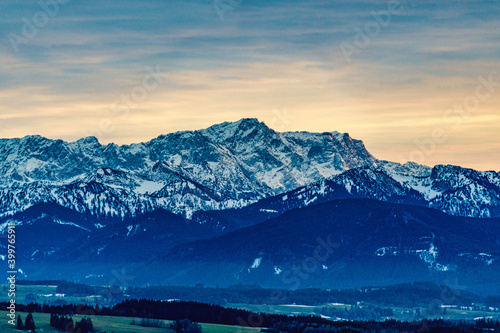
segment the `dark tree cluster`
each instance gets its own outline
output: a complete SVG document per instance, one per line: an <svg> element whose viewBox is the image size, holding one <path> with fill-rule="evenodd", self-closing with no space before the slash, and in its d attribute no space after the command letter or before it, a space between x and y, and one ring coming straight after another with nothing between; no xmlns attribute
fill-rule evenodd
<svg viewBox="0 0 500 333"><path fill-rule="evenodd" d="M187 319L182 319L184 320L176 320L171 326L172 329L179 333L201 333L202 331L201 325L197 323L193 323L193 322Z"/></svg>
<svg viewBox="0 0 500 333"><path fill-rule="evenodd" d="M243 323L251 316L257 317L260 315L239 309L230 309L215 305L193 302L173 302L157 301L141 299L142 300L127 300L115 305L111 311L116 315L130 317L137 317L170 320L180 320L187 319L196 322L216 324L248 326Z"/></svg>
<svg viewBox="0 0 500 333"><path fill-rule="evenodd" d="M97 288L89 285L81 284L65 281L61 281L56 284L57 286L56 291L57 293L61 293L73 296L82 296L93 295L97 294Z"/></svg>
<svg viewBox="0 0 500 333"><path fill-rule="evenodd" d="M166 324L163 320L146 318L142 318L138 323L135 319L133 321L132 319L131 325L136 325L145 327L164 328L169 328L170 326Z"/></svg>
<svg viewBox="0 0 500 333"><path fill-rule="evenodd" d="M327 324L309 323L303 322L290 318L288 320L277 323L262 332L283 333L305 333L346 332L371 333L377 332L384 333L419 333L423 332L430 333L477 333L484 332L485 328L479 327L473 323L458 322L458 323L447 322L441 319L435 320L415 322L405 322L393 320L379 321L351 321L331 322ZM500 332L500 329L487 327L490 332Z"/></svg>
<svg viewBox="0 0 500 333"><path fill-rule="evenodd" d="M36 326L33 317L31 313L30 312L27 316L25 321L24 324L20 315L18 315L17 320L16 328L19 330L25 330L35 332L36 328Z"/></svg>
<svg viewBox="0 0 500 333"><path fill-rule="evenodd" d="M93 324L91 318L84 318L79 321L75 323L71 317L61 316L55 314L51 314L50 321L50 326L56 328L65 332L84 333L94 332Z"/></svg>
<svg viewBox="0 0 500 333"><path fill-rule="evenodd" d="M53 305L45 304L31 303L27 305L21 304L16 304L16 310L20 312L35 313L47 313L51 314L53 313L61 315L84 315L88 316L97 314L101 311L101 307L97 306L93 306L81 304L69 304ZM0 310L5 310L9 303L4 302L0 302ZM107 313L110 313L109 309Z"/></svg>
<svg viewBox="0 0 500 333"><path fill-rule="evenodd" d="M57 285L60 283L64 282L66 281L54 280L25 280L19 279L21 280L17 280L16 283L18 285L30 285L28 286L35 285Z"/></svg>
<svg viewBox="0 0 500 333"><path fill-rule="evenodd" d="M484 330L485 331L490 330L500 331L500 321L496 320L488 319L483 319L485 318L476 320L476 326Z"/></svg>
<svg viewBox="0 0 500 333"><path fill-rule="evenodd" d="M343 319L356 320L379 320L380 318L391 317L394 315L393 308L383 308L379 307L369 304L368 304L361 307L354 305L349 308L345 307L341 309L333 307L324 307L319 311L322 315L330 317L334 319L339 318Z"/></svg>

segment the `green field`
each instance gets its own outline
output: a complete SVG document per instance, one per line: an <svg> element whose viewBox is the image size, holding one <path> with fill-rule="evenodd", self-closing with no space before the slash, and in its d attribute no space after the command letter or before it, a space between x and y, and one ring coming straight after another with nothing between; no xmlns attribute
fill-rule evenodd
<svg viewBox="0 0 500 333"><path fill-rule="evenodd" d="M52 303L58 300L62 300L68 303L95 303L95 298L91 296L81 297L76 297L64 295L59 295L56 291L57 286L37 285L16 285L16 300L18 303L25 304L26 297L30 294L36 296L36 302L41 304L48 303ZM0 302L9 302L7 286L2 284L2 292L0 295Z"/></svg>
<svg viewBox="0 0 500 333"><path fill-rule="evenodd" d="M175 332L174 330L161 328L153 328L131 325L134 318L124 317L98 316L92 316L92 321L96 332L119 333L127 333L136 332L140 333L165 332ZM248 328L231 326L208 324L200 323L202 327L202 332L207 333L255 333L261 331L257 328ZM49 326L50 314L33 313L34 320L37 327L37 332L62 332ZM3 311L0 311L0 315L2 319L0 323L0 332L20 332L7 322L7 312ZM25 320L27 314L19 312L15 315L20 314L23 320ZM82 317L76 315L72 318L77 321ZM171 321L163 321L167 324L171 324ZM140 319L135 318L135 322L140 322Z"/></svg>

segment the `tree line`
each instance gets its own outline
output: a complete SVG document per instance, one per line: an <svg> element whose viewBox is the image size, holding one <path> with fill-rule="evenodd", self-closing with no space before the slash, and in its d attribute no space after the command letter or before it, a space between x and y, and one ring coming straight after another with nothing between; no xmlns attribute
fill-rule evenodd
<svg viewBox="0 0 500 333"><path fill-rule="evenodd" d="M79 321L75 323L71 317L62 316L52 313L50 319L50 326L56 328L65 332L84 333L88 333L94 331L92 320L89 318L83 318Z"/></svg>
<svg viewBox="0 0 500 333"><path fill-rule="evenodd" d="M16 329L21 330L34 331L36 330L36 326L33 318L32 313L29 313L26 318L25 322L23 324L23 321L21 315L18 315L17 320Z"/></svg>
<svg viewBox="0 0 500 333"><path fill-rule="evenodd" d="M195 322L263 328L263 332L289 333L334 332L383 332L387 333L396 332L456 332L470 333L483 332L487 329L491 332L500 332L500 322L491 320L480 320L472 323L464 322L452 322L440 320L424 320L417 322L405 322L393 320L377 321L373 320L369 321L333 321L317 316L291 316L276 314L261 314L239 309L225 308L217 305L194 302L172 302L142 299L138 300L126 300L111 307L104 307L74 304L55 306L42 305L38 304L18 305L17 310L23 312L40 312L51 313L51 324L62 326L68 325L69 318L65 318L76 314L83 315L101 315L145 318L178 321L187 320ZM6 309L8 303L0 303L0 309Z"/></svg>

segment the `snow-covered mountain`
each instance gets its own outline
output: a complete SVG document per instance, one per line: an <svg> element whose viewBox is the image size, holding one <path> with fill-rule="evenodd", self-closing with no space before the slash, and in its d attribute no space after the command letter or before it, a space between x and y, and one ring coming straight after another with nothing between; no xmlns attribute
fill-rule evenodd
<svg viewBox="0 0 500 333"><path fill-rule="evenodd" d="M489 171L484 172L450 165L436 165L431 171L429 175L417 177L410 174L396 173L389 173L393 178L404 186L412 188L421 193L428 203L429 207L435 208L452 215L476 217L496 217L500 216L500 173Z"/></svg>
<svg viewBox="0 0 500 333"><path fill-rule="evenodd" d="M241 208L214 211L198 212L192 217L196 222L211 224L223 230L230 231L260 223L283 214L294 209L306 207L341 199L358 198L367 198L388 202L433 208L451 215L457 216L486 218L493 217L500 217L500 195L498 183L500 179L499 174L494 172L483 172L452 166L439 165L431 168L413 163L402 165L390 162L381 161L378 167L369 167L355 168L334 176L279 195L266 198Z"/></svg>
<svg viewBox="0 0 500 333"><path fill-rule="evenodd" d="M365 148L362 142L337 132L319 133L296 132L278 133L255 119L243 119L236 122L219 124L204 130L179 132L161 136L148 142L121 146L113 144L101 145L93 136L73 142L49 139L38 136L30 136L19 139L0 139L0 205L0 216L10 215L42 202L53 202L80 212L89 212L97 215L130 216L157 208L165 208L177 213L184 213L188 215L197 210L240 207L265 197L286 192L357 167L375 166L377 161Z"/></svg>
<svg viewBox="0 0 500 333"><path fill-rule="evenodd" d="M282 205L289 209L305 206L335 198L353 196L428 206L453 215L480 217L500 216L500 174L495 172L483 172L452 166L437 166L432 168L411 162L404 164L378 160L368 152L362 142L340 133L277 132L255 119L243 119L238 121L219 124L203 130L179 132L161 136L148 142L121 146L113 144L101 145L96 138L90 137L73 142L30 136L19 139L0 139L0 216L13 215L37 204L51 202L81 213L125 218L162 208L191 217L195 211L221 210L242 207L279 195L296 200ZM284 209L275 206L264 209L280 211Z"/></svg>
<svg viewBox="0 0 500 333"><path fill-rule="evenodd" d="M484 172L453 166L436 165L433 169L423 166L417 167L414 162L403 165L396 165L390 162L381 162L377 168L368 167L351 169L340 174L281 195L281 201L288 202L283 205L289 207L285 211L295 208L308 206L318 202L324 202L347 197L376 199L382 201L430 207L454 216L477 217L487 218L500 216L500 173L492 172Z"/></svg>

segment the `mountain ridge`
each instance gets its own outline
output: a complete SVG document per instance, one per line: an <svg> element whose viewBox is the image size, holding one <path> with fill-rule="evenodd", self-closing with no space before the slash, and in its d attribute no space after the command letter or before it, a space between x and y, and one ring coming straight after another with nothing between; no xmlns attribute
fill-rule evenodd
<svg viewBox="0 0 500 333"><path fill-rule="evenodd" d="M226 122L196 131L181 131L159 136L147 142L120 146L112 143L102 146L95 137L83 138L73 142L49 139L39 136L0 140L0 203L0 216L6 216L21 212L38 203L53 202L76 211L101 216L106 215L124 218L162 208L190 218L198 211L221 210L244 207L264 199L316 184L335 183L349 192L354 189L365 193L365 197L382 199L397 196L405 192L414 198L426 201L425 205L455 215L486 217L500 216L500 175L492 171L479 171L453 166L438 165L432 168L412 162L402 164L377 159L369 153L361 140L352 139L347 133L331 132L316 133L304 132L277 132L255 118L245 118L235 122ZM382 171L389 177L378 176Z"/></svg>
<svg viewBox="0 0 500 333"><path fill-rule="evenodd" d="M290 288L320 286L326 288L341 285L346 288L373 283L377 285L389 284L397 281L438 280L458 279L474 290L499 290L494 280L500 275L498 260L500 256L498 233L500 229L499 219L482 219L451 216L430 208L401 204L387 203L372 199L341 199L292 210L278 217L210 239L181 244L158 256L154 263L174 267L180 274L171 279L167 276L162 277L173 281L177 279L190 279L189 275L197 268L213 265L218 267L203 277L205 284L219 281L227 283L265 283L269 286ZM480 286L479 280L486 284Z"/></svg>
<svg viewBox="0 0 500 333"><path fill-rule="evenodd" d="M20 189L0 197L6 202L22 201L27 196L36 198L39 193L29 188L32 183L41 191L50 192L53 188L81 182L100 169L109 169L125 172L135 179L136 187L128 188L129 192L134 192L139 183L148 182L159 187L165 184L165 177L172 181L170 193L192 187L194 183L200 184L221 199L204 200L199 197L206 194L179 195L176 202L170 202L168 198L160 202L137 196L137 201L146 201L145 205L167 208L177 213L182 211L188 215L198 209L218 209L245 205L256 200L301 186L341 172L355 166L374 165L376 160L364 147L361 142L351 140L349 136L314 133L278 133L256 119L243 119L236 122L215 125L203 130L178 132L160 136L147 142L120 146L115 144L101 145L95 137L89 137L69 143L61 140L52 140L38 136L28 136L21 139L0 139L0 170L4 176L0 178L0 186L4 189ZM110 207L99 209L86 208L95 213L109 212L124 217L130 213L127 209ZM67 197L76 194L66 193L61 196L46 196L46 199L77 208ZM11 214L24 209L31 204L26 202L18 207L0 208L0 215ZM169 167L167 172L184 178L174 180L156 167L157 163ZM107 189L112 194L116 187Z"/></svg>

